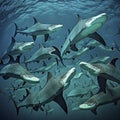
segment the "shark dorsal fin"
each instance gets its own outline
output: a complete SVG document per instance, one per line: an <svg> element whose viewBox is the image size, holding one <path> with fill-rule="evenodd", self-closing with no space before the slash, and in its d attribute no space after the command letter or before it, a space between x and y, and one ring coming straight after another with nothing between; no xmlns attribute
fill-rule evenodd
<svg viewBox="0 0 120 120"><path fill-rule="evenodd" d="M38 23L38 20L34 17L33 16L34 22L34 24Z"/></svg>
<svg viewBox="0 0 120 120"><path fill-rule="evenodd" d="M47 81L51 79L53 76L50 72L48 72L47 79Z"/></svg>
<svg viewBox="0 0 120 120"><path fill-rule="evenodd" d="M67 105L63 97L63 91L52 100L55 102L59 105L60 105L60 106L64 111L67 115L67 112L68 114Z"/></svg>
<svg viewBox="0 0 120 120"><path fill-rule="evenodd" d="M44 48L44 47L40 42L39 47L40 48Z"/></svg>
<svg viewBox="0 0 120 120"><path fill-rule="evenodd" d="M77 14L78 20L78 21L82 19L81 18L79 14Z"/></svg>
<svg viewBox="0 0 120 120"><path fill-rule="evenodd" d="M111 65L115 66L115 64L118 59L119 58L115 58L111 60L110 63Z"/></svg>

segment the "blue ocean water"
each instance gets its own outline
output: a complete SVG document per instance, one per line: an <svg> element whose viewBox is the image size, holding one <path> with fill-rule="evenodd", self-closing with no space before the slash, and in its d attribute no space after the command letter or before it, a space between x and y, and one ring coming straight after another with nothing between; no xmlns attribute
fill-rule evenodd
<svg viewBox="0 0 120 120"><path fill-rule="evenodd" d="M32 16L36 17L41 23L63 24L64 28L50 35L50 39L45 44L43 36L38 37L36 41L36 45L31 52L25 54L28 58L31 54L35 52L38 48L39 42L46 46L57 46L60 50L68 34L68 29L72 29L76 23L77 23L78 19L76 15L79 14L83 18L89 18L104 12L106 12L108 16L108 21L103 25L104 26L97 31L104 38L106 42L108 47L113 47L115 41L120 48L120 40L119 42L120 36L120 0L33 0L18 0L20 1L12 0L0 0L0 37L1 35L0 44L0 55L7 49L11 41L11 36L14 36L15 28L13 23L17 23L20 28L24 28L33 25L33 21ZM104 106L100 106L97 111L98 111L98 115L96 116L89 111L81 111L83 110L72 111L70 106L71 102L67 99L68 111L67 116L56 103L52 102L50 104L51 108L54 108L54 111L50 114L46 116L45 112L39 111L38 112L34 111L31 112L31 109L21 108L18 116L17 116L15 107L12 102L7 95L0 94L0 120L23 120L27 119L32 120L52 120L56 119L73 120L77 120L81 119L88 120L108 120L112 119L119 120L120 116L119 114L120 108L120 103L116 106L113 104L108 104ZM102 50L96 48L96 49L89 51L78 58L74 61L64 61L65 65L72 66L77 62L84 61L89 61L91 55L95 56L97 54L98 57L109 56L112 58L116 57L120 58L120 52L118 51L110 52L106 52ZM4 80L1 76L0 81L0 89L2 90L5 88L9 87L11 82L14 82L14 80ZM18 41L33 41L32 37L19 34L18 33L15 39ZM73 89L73 81L65 92L66 93ZM34 68L42 64L32 63L30 67ZM60 64L61 73L64 73L64 67ZM118 60L117 64L119 69L120 64L120 60ZM81 81L84 82L87 78L83 77ZM79 85L80 81L74 81ZM74 97L74 101L78 100ZM38 76L40 74L34 74ZM80 69L79 67L78 65L78 69ZM65 93L64 96L65 98Z"/></svg>

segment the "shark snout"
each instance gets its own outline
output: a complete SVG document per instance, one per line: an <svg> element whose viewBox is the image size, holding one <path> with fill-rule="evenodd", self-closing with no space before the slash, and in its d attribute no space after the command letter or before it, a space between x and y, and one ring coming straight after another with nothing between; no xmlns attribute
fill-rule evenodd
<svg viewBox="0 0 120 120"><path fill-rule="evenodd" d="M59 25L53 25L48 28L50 31L55 31L60 29L64 26L61 24L57 24Z"/></svg>
<svg viewBox="0 0 120 120"><path fill-rule="evenodd" d="M79 64L81 68L82 68L93 74L98 74L100 71L101 70L97 67L89 63L85 62L80 62Z"/></svg>
<svg viewBox="0 0 120 120"><path fill-rule="evenodd" d="M32 83L39 83L40 80L38 80L40 79L32 75L25 75L21 76L24 77L22 78L29 82Z"/></svg>
<svg viewBox="0 0 120 120"><path fill-rule="evenodd" d="M76 68L74 67L72 68L65 74L61 80L61 82L65 87L67 83L69 85L71 79L75 76L76 70Z"/></svg>
<svg viewBox="0 0 120 120"><path fill-rule="evenodd" d="M26 43L18 48L22 51L23 50L29 50L33 48L35 43L33 42L29 42L27 43Z"/></svg>

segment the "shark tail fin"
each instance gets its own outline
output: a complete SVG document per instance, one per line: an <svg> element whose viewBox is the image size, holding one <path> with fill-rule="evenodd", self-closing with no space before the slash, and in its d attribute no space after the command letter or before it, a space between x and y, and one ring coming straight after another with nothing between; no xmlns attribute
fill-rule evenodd
<svg viewBox="0 0 120 120"><path fill-rule="evenodd" d="M15 29L14 38L17 34L19 29L16 23L14 23L15 27Z"/></svg>
<svg viewBox="0 0 120 120"><path fill-rule="evenodd" d="M15 62L20 64L20 58L22 54L18 55Z"/></svg>

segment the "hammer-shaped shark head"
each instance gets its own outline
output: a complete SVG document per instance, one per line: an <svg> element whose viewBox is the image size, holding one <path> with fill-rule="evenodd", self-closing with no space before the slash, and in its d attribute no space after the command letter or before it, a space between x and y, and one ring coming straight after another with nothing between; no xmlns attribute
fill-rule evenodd
<svg viewBox="0 0 120 120"><path fill-rule="evenodd" d="M27 51L33 48L35 43L33 42L26 42L22 44L19 48L20 51Z"/></svg>
<svg viewBox="0 0 120 120"><path fill-rule="evenodd" d="M100 14L89 19L85 22L85 27L83 31L82 30L81 35L85 37L85 36L89 35L90 38L90 35L94 33L100 28L101 28L106 21L107 20L107 16L106 13L101 13L103 14ZM100 39L98 39L96 40L100 42L104 45L105 45L105 44L104 40ZM95 39L97 38L96 36Z"/></svg>
<svg viewBox="0 0 120 120"><path fill-rule="evenodd" d="M107 14L105 13L101 13L103 14L100 14L91 18L86 22L86 26L89 27L95 24L101 24L101 25L105 22L107 18Z"/></svg>
<svg viewBox="0 0 120 120"><path fill-rule="evenodd" d="M48 27L49 31L53 31L51 32L56 31L60 29L63 28L63 25L59 24L57 25L52 25Z"/></svg>
<svg viewBox="0 0 120 120"><path fill-rule="evenodd" d="M80 64L80 68L81 67L86 70L90 72L91 74L98 75L100 72L101 71L99 67L98 67L93 64L92 64L85 62L80 62L79 66Z"/></svg>
<svg viewBox="0 0 120 120"><path fill-rule="evenodd" d="M61 81L60 81L63 86L66 87L70 84L70 80L74 77L76 72L76 68L74 67L72 68L65 74L61 77Z"/></svg>

